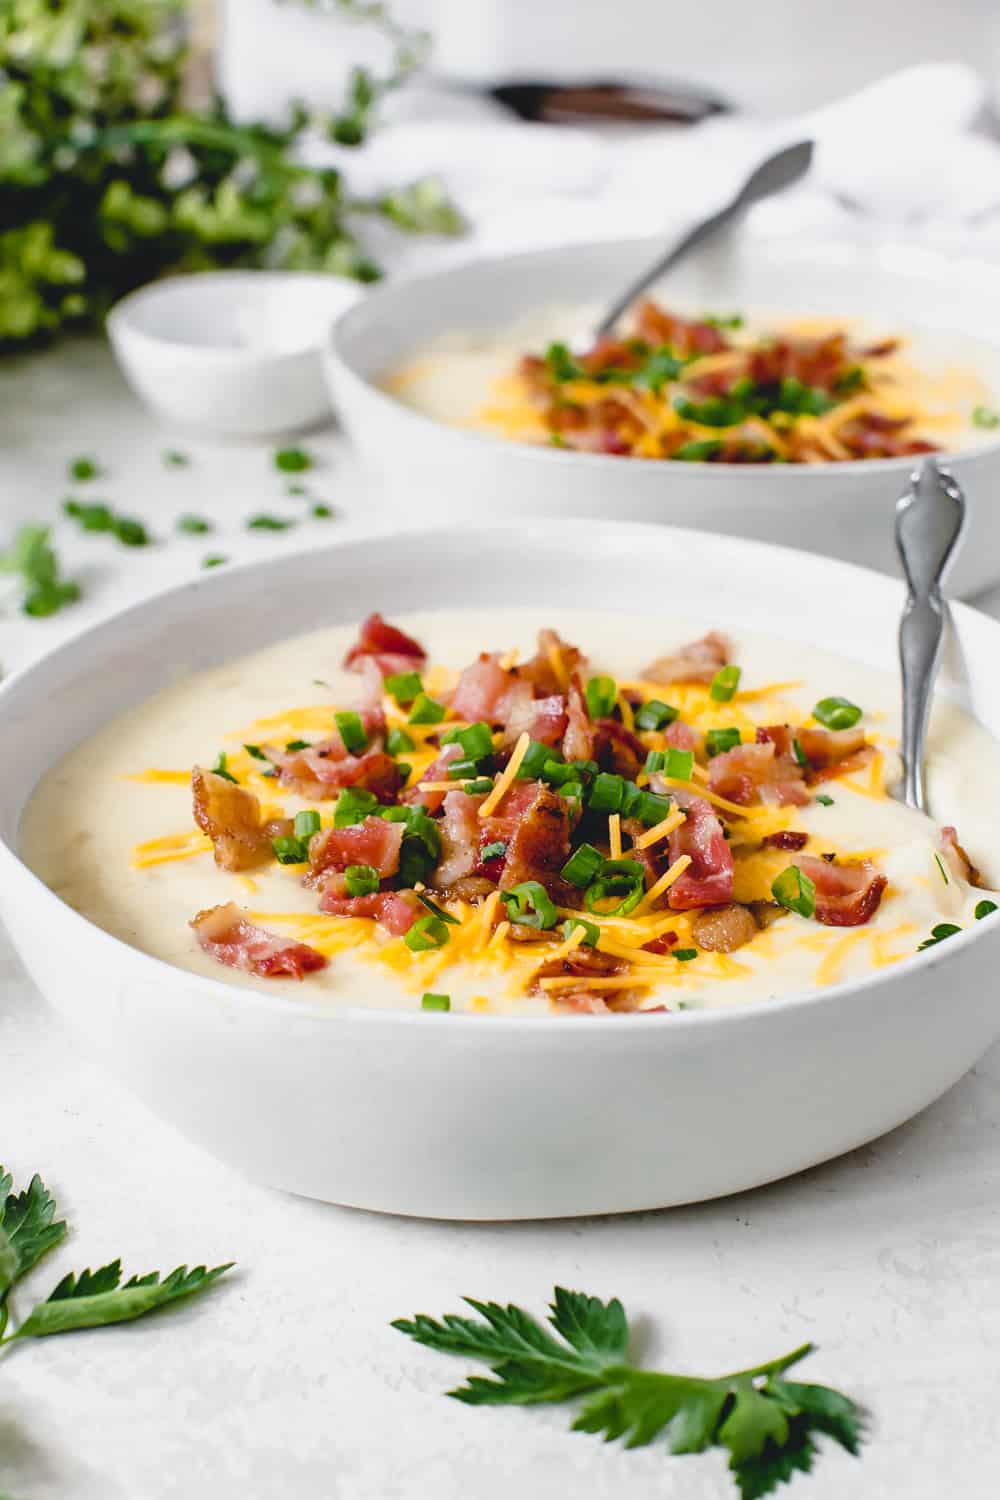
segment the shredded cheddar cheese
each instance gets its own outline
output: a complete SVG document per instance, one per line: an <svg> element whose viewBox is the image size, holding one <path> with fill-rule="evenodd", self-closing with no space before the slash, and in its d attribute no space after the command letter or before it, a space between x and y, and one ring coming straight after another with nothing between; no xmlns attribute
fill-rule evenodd
<svg viewBox="0 0 1000 1500"><path fill-rule="evenodd" d="M668 890L692 863L691 857L685 854L678 857L646 893L636 910L643 911L650 909L656 900Z"/></svg>
<svg viewBox="0 0 1000 1500"><path fill-rule="evenodd" d="M621 817L619 813L612 813L608 819L610 859L619 860L622 856L621 825Z"/></svg>
<svg viewBox="0 0 1000 1500"><path fill-rule="evenodd" d="M530 743L530 734L526 731L521 734L515 746L510 759L504 769L496 779L492 791L488 794L479 808L478 815L482 820L490 816L514 782Z"/></svg>
<svg viewBox="0 0 1000 1500"><path fill-rule="evenodd" d="M639 849L645 849L660 841L678 828L686 819L686 814L682 809L676 808L659 823L648 829L635 840L635 847Z"/></svg>

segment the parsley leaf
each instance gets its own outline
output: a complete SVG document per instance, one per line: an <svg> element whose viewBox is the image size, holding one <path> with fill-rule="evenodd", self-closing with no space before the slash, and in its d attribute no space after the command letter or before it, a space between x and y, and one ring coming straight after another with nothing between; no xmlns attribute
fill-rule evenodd
<svg viewBox="0 0 1000 1500"><path fill-rule="evenodd" d="M723 1448L741 1500L759 1500L797 1473L810 1470L817 1454L816 1437L827 1436L855 1455L860 1450L863 1414L853 1400L829 1388L784 1380L784 1372L812 1351L808 1344L775 1361L712 1379L642 1370L628 1362L628 1325L622 1305L556 1287L547 1328L517 1306L464 1299L480 1317L451 1314L439 1321L424 1315L395 1321L391 1326L427 1347L481 1361L491 1367L493 1378L474 1376L448 1394L468 1405L529 1405L587 1397L572 1429L603 1435L608 1440L624 1438L627 1447L645 1446L662 1437L669 1452L677 1455Z"/></svg>
<svg viewBox="0 0 1000 1500"><path fill-rule="evenodd" d="M0 1303L13 1284L30 1270L47 1251L62 1241L68 1231L65 1221L55 1221L56 1203L37 1174L31 1180L27 1188L19 1193L13 1193L13 1178L0 1167Z"/></svg>
<svg viewBox="0 0 1000 1500"><path fill-rule="evenodd" d="M0 573L19 574L24 582L25 590L21 607L24 613L34 617L45 617L53 614L66 605L77 601L80 597L80 588L76 583L62 578L58 558L50 543L50 527L28 524L20 527L10 551L0 555Z"/></svg>
<svg viewBox="0 0 1000 1500"><path fill-rule="evenodd" d="M134 1320L170 1303L205 1290L231 1267L229 1263L212 1268L179 1266L161 1281L158 1271L132 1278L122 1286L120 1261L116 1260L92 1273L88 1268L77 1275L70 1273L57 1286L46 1301L36 1305L10 1338L40 1337Z"/></svg>

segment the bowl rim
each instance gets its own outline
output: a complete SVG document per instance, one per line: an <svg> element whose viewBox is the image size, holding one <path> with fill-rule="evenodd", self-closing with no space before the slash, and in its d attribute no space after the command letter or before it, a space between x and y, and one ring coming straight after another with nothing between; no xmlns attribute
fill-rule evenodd
<svg viewBox="0 0 1000 1500"><path fill-rule="evenodd" d="M220 1004L243 1004L298 1024L387 1026L436 1024L512 1031L565 1028L573 1018L565 1015L530 1016L457 1011L446 1016L419 1010L361 1005L299 1002L286 992L272 994L191 971L125 942L63 901L22 859L17 849L0 833L0 866L9 865L4 881L27 883L54 911L53 919L78 924L95 941L108 949L110 964L140 963L163 980L192 985ZM669 1013L670 1029L720 1027L754 1024L752 1017L778 1017L892 985L898 975L905 979L916 966L934 967L973 943L988 940L994 924L980 921L949 938L944 954L938 945L863 976L821 988L740 1005L685 1009ZM220 575L200 576L170 585L94 623L18 669L0 683L0 724L6 700L61 658L79 650L92 657L91 648L112 632L127 633L132 620L188 597L192 602L230 587L233 580L253 580L293 561L295 554L237 562ZM852 575L897 591L900 581L858 565L740 536L721 539L747 552L774 555L787 565L804 561L835 570L848 586ZM715 541L714 534L696 529L633 521L600 522L603 529L640 539L644 536ZM663 1020L662 1012L581 1016L584 1032L608 1030L639 1019L647 1026ZM345 552L349 555L385 542L382 534L375 532L327 544L316 551L320 557ZM1000 622L959 601L949 601L956 619L995 633L1000 649ZM443 538L452 535L452 527L445 525L404 527L396 534L408 538ZM508 537L520 528L497 523L471 528L471 534L485 541L491 536ZM546 519L535 525L558 536L560 524Z"/></svg>
<svg viewBox="0 0 1000 1500"><path fill-rule="evenodd" d="M343 310L335 319L320 347L325 365L331 365L389 417L410 422L423 433L433 432L474 449L520 455L519 461L540 461L552 467L554 477L560 465L575 471L585 465L596 474L622 474L622 455L570 451L551 445L520 442L486 432L449 424L405 404L358 370L343 348L343 340L352 333L352 319L361 319L398 294L409 291L434 302L434 289L459 274L489 276L534 263L549 264L575 254L596 254L610 246L661 249L662 238L646 235L614 239L593 239L572 244L470 257L462 263L402 276L370 288L365 296ZM859 268L895 253L935 271L937 275L980 274L995 287L996 273L986 260L969 256L952 259L931 248L886 244L877 250L850 242L815 241L799 236L769 239L752 233L748 238L756 251L794 262L817 255ZM799 482L815 487L833 477L903 474L912 469L920 455L797 464L754 465L699 463L683 466L681 472L689 480L692 470L712 484L748 484L764 472L773 483L789 485ZM941 448L936 455L943 462L965 462L1000 453L1000 427L996 435L973 447ZM676 466L665 460L630 456L630 462L645 470L676 474Z"/></svg>

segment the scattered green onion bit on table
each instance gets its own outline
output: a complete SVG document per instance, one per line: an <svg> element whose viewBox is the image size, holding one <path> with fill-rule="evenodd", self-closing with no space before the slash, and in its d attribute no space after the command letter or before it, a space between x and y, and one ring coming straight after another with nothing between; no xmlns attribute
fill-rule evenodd
<svg viewBox="0 0 1000 1500"><path fill-rule="evenodd" d="M501 899L505 906L507 917L513 924L544 930L552 928L556 923L558 916L557 910L544 886L538 881L526 881L501 894Z"/></svg>
<svg viewBox="0 0 1000 1500"><path fill-rule="evenodd" d="M286 485L286 494L290 497L295 498L299 498L307 496L308 492L307 486L300 482L293 482Z"/></svg>
<svg viewBox="0 0 1000 1500"><path fill-rule="evenodd" d="M564 939L568 939L577 928L582 928L584 932L583 943L588 946L596 947L599 941L601 933L599 925L578 917L573 917L565 919L562 925L562 932Z"/></svg>
<svg viewBox="0 0 1000 1500"><path fill-rule="evenodd" d="M333 508L325 503L315 503L311 509L311 514L314 519L324 520L332 518L334 514Z"/></svg>
<svg viewBox="0 0 1000 1500"><path fill-rule="evenodd" d="M618 695L617 683L610 676L596 676L589 679L585 688L585 696L589 715L593 719L608 717L612 714Z"/></svg>
<svg viewBox="0 0 1000 1500"><path fill-rule="evenodd" d="M350 754L359 754L368 748L368 736L360 716L356 711L339 711L334 714L334 721L338 732L345 747Z"/></svg>
<svg viewBox="0 0 1000 1500"><path fill-rule="evenodd" d="M423 684L420 675L415 672L407 672L387 676L384 681L384 690L401 706L405 706L414 702L421 694L423 690Z"/></svg>
<svg viewBox="0 0 1000 1500"><path fill-rule="evenodd" d="M429 913L421 917L418 917L404 936L404 943L413 952L429 951L443 947L449 941L448 926L439 918Z"/></svg>
<svg viewBox="0 0 1000 1500"><path fill-rule="evenodd" d="M238 784L237 778L230 773L228 769L228 758L226 752L220 751L215 762L211 768L213 773L234 784Z"/></svg>
<svg viewBox="0 0 1000 1500"><path fill-rule="evenodd" d="M806 918L813 918L816 907L816 891L814 882L800 870L798 866L791 864L776 877L771 888L774 899L785 908Z"/></svg>
<svg viewBox="0 0 1000 1500"><path fill-rule="evenodd" d="M364 897L378 892L380 885L380 877L378 872L373 866L366 864L357 864L347 866L344 872L346 888L348 896L354 898Z"/></svg>
<svg viewBox="0 0 1000 1500"><path fill-rule="evenodd" d="M394 757L412 751L416 748L414 740L401 728L396 727L389 730L386 739L386 748L388 753Z"/></svg>
<svg viewBox="0 0 1000 1500"><path fill-rule="evenodd" d="M215 568L227 564L229 560L227 556L218 554L209 554L203 558L201 566L206 569Z"/></svg>
<svg viewBox="0 0 1000 1500"><path fill-rule="evenodd" d="M972 421L975 426L982 429L990 430L1000 426L1000 415L993 409L984 405L977 405L974 409L972 415Z"/></svg>
<svg viewBox="0 0 1000 1500"><path fill-rule="evenodd" d="M652 699L639 707L635 713L635 724L637 729L641 731L659 731L675 721L679 715L678 709L658 699Z"/></svg>
<svg viewBox="0 0 1000 1500"><path fill-rule="evenodd" d="M295 520L276 517L268 513L261 513L248 518L245 528L253 530L263 530L277 532L292 528L296 524Z"/></svg>
<svg viewBox="0 0 1000 1500"><path fill-rule="evenodd" d="M589 911L601 916L626 916L637 907L645 893L644 870L640 862L625 858L615 860L604 860L598 874L586 890L585 903ZM607 906L608 901L616 904Z"/></svg>
<svg viewBox="0 0 1000 1500"><path fill-rule="evenodd" d="M694 752L689 750L681 750L674 747L669 747L666 753L666 759L664 773L669 779L685 781L690 781L693 774L694 764Z"/></svg>
<svg viewBox="0 0 1000 1500"><path fill-rule="evenodd" d="M211 523L205 518L191 514L186 514L179 518L177 524L177 530L183 533L196 535L209 533L213 528Z"/></svg>
<svg viewBox="0 0 1000 1500"><path fill-rule="evenodd" d="M190 464L190 459L188 455L178 450L165 450L162 456L165 466L173 468L185 467Z"/></svg>
<svg viewBox="0 0 1000 1500"><path fill-rule="evenodd" d="M604 863L604 856L591 844L583 842L572 854L560 871L561 877L579 889L585 888L597 875Z"/></svg>
<svg viewBox="0 0 1000 1500"><path fill-rule="evenodd" d="M93 532L113 532L115 521L114 514L109 506L102 502L84 503L69 497L63 504L63 511L69 517L79 522L83 530Z"/></svg>
<svg viewBox="0 0 1000 1500"><path fill-rule="evenodd" d="M299 839L307 840L320 831L321 821L319 812L313 808L296 813L294 820L294 833Z"/></svg>
<svg viewBox="0 0 1000 1500"><path fill-rule="evenodd" d="M716 702L728 702L732 700L738 688L741 676L741 668L731 664L721 667L713 678L709 688L710 697Z"/></svg>
<svg viewBox="0 0 1000 1500"><path fill-rule="evenodd" d="M313 460L306 451L298 447L289 447L276 450L273 460L275 468L284 473L297 473L306 471L313 467Z"/></svg>
<svg viewBox="0 0 1000 1500"><path fill-rule="evenodd" d="M741 742L741 734L739 729L735 727L709 729L705 736L705 742L707 754L711 758L739 746Z"/></svg>
<svg viewBox="0 0 1000 1500"><path fill-rule="evenodd" d="M862 717L862 709L842 696L831 696L818 701L813 709L813 717L827 728L833 730L844 730L854 727Z"/></svg>
<svg viewBox="0 0 1000 1500"><path fill-rule="evenodd" d="M678 948L670 950L671 955L677 962L687 962L693 960L698 956L698 952L697 948Z"/></svg>
<svg viewBox="0 0 1000 1500"><path fill-rule="evenodd" d="M421 1010L436 1012L449 1012L451 1008L451 1000L449 995L430 992L425 992L421 999Z"/></svg>
<svg viewBox="0 0 1000 1500"><path fill-rule="evenodd" d="M460 925L459 920L436 903L423 892L416 892L417 899L433 916L448 925Z"/></svg>
<svg viewBox="0 0 1000 1500"><path fill-rule="evenodd" d="M959 933L962 929L958 925L951 923L939 923L932 928L931 936L918 945L918 951L922 951L943 941Z"/></svg>
<svg viewBox="0 0 1000 1500"><path fill-rule="evenodd" d="M428 696L426 692L420 691L413 703L409 717L409 722L413 724L433 724L441 722L444 718L446 711L444 705Z"/></svg>
<svg viewBox="0 0 1000 1500"><path fill-rule="evenodd" d="M507 846L506 842L500 841L494 841L484 845L480 851L480 861L484 863L499 858L504 858L507 853Z"/></svg>
<svg viewBox="0 0 1000 1500"><path fill-rule="evenodd" d="M975 920L981 920L990 915L998 909L996 903L989 899L985 899L976 904L974 911Z"/></svg>
<svg viewBox="0 0 1000 1500"><path fill-rule="evenodd" d="M95 460L90 457L77 457L68 466L68 473L73 480L79 482L88 482L99 476L100 470Z"/></svg>

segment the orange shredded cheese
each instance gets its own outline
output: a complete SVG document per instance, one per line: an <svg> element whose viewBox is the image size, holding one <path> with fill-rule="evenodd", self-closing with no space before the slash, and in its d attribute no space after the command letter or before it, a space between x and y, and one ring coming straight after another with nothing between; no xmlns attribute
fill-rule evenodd
<svg viewBox="0 0 1000 1500"><path fill-rule="evenodd" d="M646 893L636 910L640 912L648 910L657 899L674 884L692 862L691 857L685 854L678 857L664 873Z"/></svg>
<svg viewBox="0 0 1000 1500"><path fill-rule="evenodd" d="M678 828L686 820L686 814L682 809L676 808L659 823L645 831L635 842L635 848L644 849L663 839Z"/></svg>
<svg viewBox="0 0 1000 1500"><path fill-rule="evenodd" d="M608 815L610 858L618 861L622 856L621 825L621 818L618 812Z"/></svg>
<svg viewBox="0 0 1000 1500"><path fill-rule="evenodd" d="M492 791L488 794L479 808L478 815L483 820L491 815L516 778L522 762L530 744L530 734L525 730L521 735L516 744L507 765L495 781Z"/></svg>

